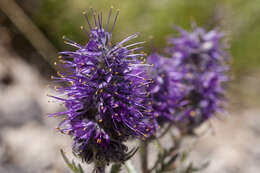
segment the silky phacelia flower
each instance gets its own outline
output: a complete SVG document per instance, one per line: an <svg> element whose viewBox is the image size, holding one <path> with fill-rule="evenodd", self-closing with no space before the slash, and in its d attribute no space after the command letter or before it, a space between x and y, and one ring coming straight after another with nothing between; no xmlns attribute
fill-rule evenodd
<svg viewBox="0 0 260 173"><path fill-rule="evenodd" d="M50 96L63 102L66 108L64 112L52 114L52 116L64 116L63 120L58 127L61 132L66 133L72 136L74 140L73 148L74 152L87 162L97 161L108 164L110 161L117 162L123 162L136 152L133 150L127 153L127 148L123 143L130 137L139 137L143 139L148 137L153 133L154 125L151 112L148 106L149 101L147 88L151 82L146 79L146 70L151 66L140 61L144 55L143 53L134 53L142 48L138 46L144 42L133 43L125 46L123 44L137 37L135 34L112 46L111 40L112 34L119 12L117 11L111 30L109 27L112 11L111 7L105 29L103 27L102 22L102 13L97 15L91 8L94 26L91 25L87 15L85 15L89 28L89 40L87 44L83 46L64 37L66 43L77 48L77 51L66 51L60 52L60 58L68 72L66 73L58 73L59 77L54 78L59 81L69 83L69 86L61 87L56 90L63 93L65 97L60 97Z"/></svg>
<svg viewBox="0 0 260 173"><path fill-rule="evenodd" d="M229 57L222 46L220 42L223 35L215 30L208 32L201 28L195 27L193 31L189 33L181 29L179 29L181 35L179 37L170 39L169 43L175 45L170 50L173 60L174 65L173 68L177 71L180 78L180 82L185 85L185 97L180 102L181 108L179 118L189 123L190 128L195 127L211 117L217 112L222 110L224 99L225 88L224 85L229 79L227 72L229 69L228 65Z"/></svg>
<svg viewBox="0 0 260 173"><path fill-rule="evenodd" d="M152 53L147 59L148 64L153 64L154 68L153 67L150 71L150 75L153 81L149 88L152 100L151 102L153 111L158 123L161 125L163 122L167 122L175 120L177 117L177 111L179 107L179 100L182 98L183 94L182 92L179 92L184 89L181 87L185 87L182 83L178 82L178 75L175 71L173 67L173 63L172 59L163 57L157 53Z"/></svg>

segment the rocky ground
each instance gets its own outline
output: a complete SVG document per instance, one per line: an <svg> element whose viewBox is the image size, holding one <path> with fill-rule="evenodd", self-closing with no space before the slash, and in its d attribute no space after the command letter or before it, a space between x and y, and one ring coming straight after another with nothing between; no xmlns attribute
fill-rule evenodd
<svg viewBox="0 0 260 173"><path fill-rule="evenodd" d="M59 150L61 147L70 154L71 139L56 132L55 127L57 120L47 117L48 113L57 111L62 108L58 104L48 103L48 98L45 93L51 93L51 90L47 87L48 83L39 73L40 72L23 61L14 51L9 45L10 38L6 29L1 27L0 28L1 37L0 42L0 144L0 173L62 173L70 172L66 167L60 155ZM260 99L257 97L260 96L260 73L254 72L238 80L231 86L229 95L230 103L228 116L210 121L213 127L207 134L202 136L198 140L190 139L188 143L197 143L191 153L190 158L195 164L200 164L206 161L211 161L209 167L202 172L209 173L258 173L260 170L260 114ZM198 131L203 131L210 125L207 124Z"/></svg>

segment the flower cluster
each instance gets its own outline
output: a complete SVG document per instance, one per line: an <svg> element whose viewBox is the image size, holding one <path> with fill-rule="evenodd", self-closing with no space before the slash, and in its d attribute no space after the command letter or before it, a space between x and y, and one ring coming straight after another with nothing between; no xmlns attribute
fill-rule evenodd
<svg viewBox="0 0 260 173"><path fill-rule="evenodd" d="M185 85L185 95L180 102L180 110L179 119L181 119L188 123L188 128L192 128L197 126L214 115L216 112L221 111L224 100L224 85L229 79L227 75L229 57L228 55L221 46L220 41L223 35L215 30L208 32L201 28L196 28L190 33L180 29L181 36L169 39L169 43L174 45L170 50L174 66L172 67L177 71L180 78L180 82Z"/></svg>
<svg viewBox="0 0 260 173"><path fill-rule="evenodd" d="M87 163L95 162L95 171L104 172L105 165L111 162L122 163L131 158L136 153L137 147L129 151L126 142L130 139L137 138L143 140L157 137L155 133L159 126L170 123L161 134L159 138L168 132L172 125L183 132L191 132L195 128L221 110L225 102L225 85L229 78L227 74L229 70L229 56L224 50L220 42L223 35L215 30L207 32L201 28L195 27L191 33L179 28L180 36L169 39L170 46L166 49L170 59L156 53L151 53L147 59L144 58L145 54L136 52L142 49L140 42L125 44L138 37L136 33L115 44L111 44L112 34L119 14L118 10L110 27L112 8L111 8L104 28L102 13L97 15L91 7L91 21L88 15L84 13L89 27L88 31L82 27L89 37L89 41L84 46L64 37L65 43L74 47L76 51L61 51L59 58L67 72L58 72L58 77L53 77L54 81L63 83L56 88L57 92L61 93L61 96L49 96L63 103L66 110L49 115L54 117L61 116L62 120L57 128L60 132L71 136L74 142L72 148L74 153ZM145 156L148 143L147 140L142 150ZM169 156L158 157L158 163L164 163L163 159ZM178 146L178 142L174 141L174 146ZM170 161L175 162L176 156ZM145 173L147 168L143 166Z"/></svg>
<svg viewBox="0 0 260 173"><path fill-rule="evenodd" d="M86 19L88 23L90 32L89 34L90 40L86 45L82 46L64 37L66 43L77 48L77 51L66 51L60 52L60 58L64 65L67 69L69 73L58 73L59 77L53 78L59 81L69 83L69 86L61 87L57 90L65 95L65 97L60 97L50 96L63 102L66 108L66 111L53 114L50 116L64 116L63 120L59 125L58 129L63 133L66 133L72 136L74 141L73 148L75 153L79 155L84 160L88 162L101 162L107 164L110 162L123 162L133 155L136 150L132 150L127 153L127 147L122 143L131 137L139 137L142 139L146 138L153 134L154 130L154 124L151 111L148 105L149 101L147 89L151 82L146 77L147 69L151 66L143 63L140 59L144 54L135 52L142 48L137 46L143 42L134 43L124 46L123 44L137 37L137 35L132 35L120 42L114 45L110 44L113 30L120 11L117 11L111 30L109 31L110 20L113 9L110 10L107 22L104 29L102 23L102 14L97 14L91 8L94 26L91 25L87 15L85 14Z"/></svg>

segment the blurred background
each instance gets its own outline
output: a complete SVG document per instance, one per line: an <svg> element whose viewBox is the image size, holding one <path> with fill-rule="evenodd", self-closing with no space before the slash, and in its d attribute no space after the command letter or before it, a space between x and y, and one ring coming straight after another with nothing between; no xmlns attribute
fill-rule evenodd
<svg viewBox="0 0 260 173"><path fill-rule="evenodd" d="M161 53L166 43L166 39L177 32L171 26L178 25L190 31L192 21L207 29L212 29L216 27L225 32L227 41L230 47L229 51L233 59L232 66L232 82L229 88L228 97L230 103L228 107L228 114L219 118L212 119L211 124L207 123L200 130L209 126L213 126L209 132L198 139L190 157L195 165L210 160L212 164L203 172L212 173L258 173L260 169L260 121L260 52L260 0L143 0L26 0L0 0L0 132L0 173L33 173L37 172L44 173L69 172L63 162L59 152L59 148L64 148L69 154L71 141L68 137L60 135L55 129L57 121L46 117L48 113L55 112L62 108L57 104L49 103L46 94L54 92L46 85L50 84L50 77L59 68L52 65L57 59L57 52L66 49L73 49L63 43L62 36L65 35L69 38L81 44L85 44L89 38L80 30L80 26L88 26L82 13L92 7L98 11L102 11L105 19L111 6L121 9L112 40L116 42L132 34L138 32L140 36L136 41L148 41L145 46L147 54L152 45ZM140 166L136 160L136 167Z"/></svg>

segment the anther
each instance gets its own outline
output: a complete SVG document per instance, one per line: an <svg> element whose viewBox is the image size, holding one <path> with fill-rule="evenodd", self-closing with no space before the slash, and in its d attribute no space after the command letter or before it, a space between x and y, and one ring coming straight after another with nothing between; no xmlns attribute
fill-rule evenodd
<svg viewBox="0 0 260 173"><path fill-rule="evenodd" d="M99 138L96 140L98 141L96 142L100 144L102 140Z"/></svg>
<svg viewBox="0 0 260 173"><path fill-rule="evenodd" d="M195 111L191 111L190 114L192 117L196 116L196 112Z"/></svg>

